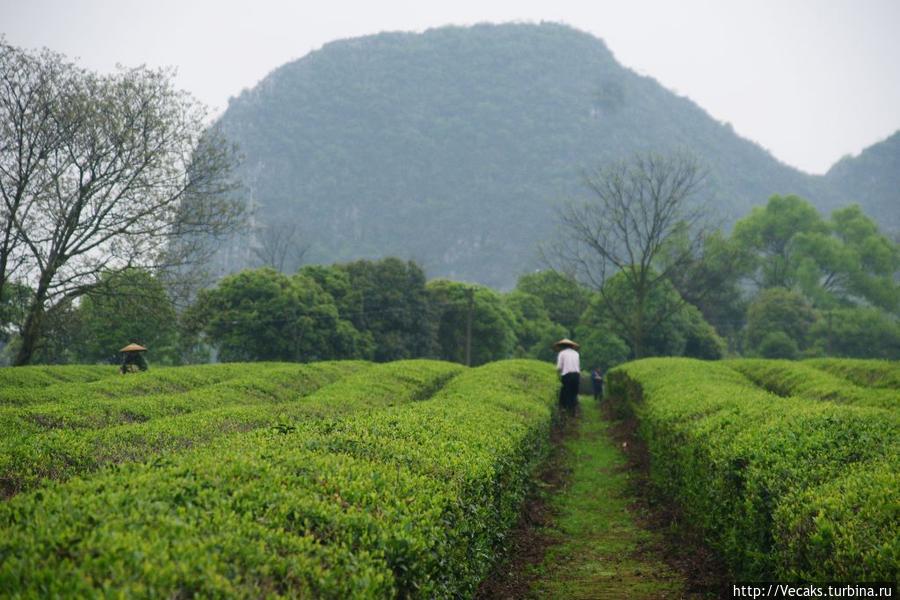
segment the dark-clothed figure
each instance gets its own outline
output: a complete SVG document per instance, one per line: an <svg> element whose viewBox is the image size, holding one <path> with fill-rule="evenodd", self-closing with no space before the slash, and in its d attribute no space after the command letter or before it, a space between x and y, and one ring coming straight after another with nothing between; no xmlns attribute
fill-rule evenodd
<svg viewBox="0 0 900 600"><path fill-rule="evenodd" d="M578 351L579 345L566 338L553 345L558 352L556 366L561 378L561 387L559 397L559 401L562 408L571 414L575 414L577 407L580 376L580 357Z"/></svg>
<svg viewBox="0 0 900 600"><path fill-rule="evenodd" d="M594 396L595 400L601 400L603 393L603 375L601 370L599 367L595 367L592 372L591 378L593 389Z"/></svg>

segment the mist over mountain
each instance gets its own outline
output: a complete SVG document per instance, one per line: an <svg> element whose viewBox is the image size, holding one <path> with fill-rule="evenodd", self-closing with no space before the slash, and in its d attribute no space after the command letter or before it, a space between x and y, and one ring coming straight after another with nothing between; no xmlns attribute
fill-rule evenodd
<svg viewBox="0 0 900 600"><path fill-rule="evenodd" d="M254 206L256 233L218 256L218 269L229 272L254 265L252 253L275 228L290 227L302 244L310 245L304 261L321 263L393 255L421 262L429 276L474 281L500 288L510 287L519 275L539 267L537 244L555 235L556 211L563 201L587 197L580 174L604 161L626 158L640 151L690 150L709 170L707 193L717 215L727 225L773 194L799 194L825 210L855 200L874 216L874 210L897 213L897 136L855 159L842 160L827 176L811 176L779 162L760 146L735 134L729 125L716 121L695 103L620 65L600 39L561 24L509 24L437 28L421 34L387 33L335 42L275 70L259 84L231 101L219 124L247 157L240 172ZM288 258L285 270L297 267Z"/></svg>

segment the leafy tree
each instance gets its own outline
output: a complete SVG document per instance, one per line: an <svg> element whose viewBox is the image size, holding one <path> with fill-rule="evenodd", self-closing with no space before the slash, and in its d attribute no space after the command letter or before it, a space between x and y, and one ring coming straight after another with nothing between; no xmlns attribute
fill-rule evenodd
<svg viewBox="0 0 900 600"><path fill-rule="evenodd" d="M14 264L18 275L34 290L21 330L21 340L15 364L32 362L46 316L57 303L68 302L89 292L98 284L99 274L139 266L156 269L178 267L197 259L197 246L184 240L231 232L239 222L241 205L227 194L236 187L230 177L236 156L216 130L207 127L205 110L186 94L173 88L171 71L136 68L103 77L76 67L50 51L34 55L0 42L0 68L4 75L0 93L0 187L4 236L0 243L0 287L5 285Z"/></svg>
<svg viewBox="0 0 900 600"><path fill-rule="evenodd" d="M589 304L591 292L571 276L552 270L545 270L521 276L518 280L515 290L540 298L550 320L567 328L564 337L572 337L582 314Z"/></svg>
<svg viewBox="0 0 900 600"><path fill-rule="evenodd" d="M197 303L200 308L194 315L203 322L203 328L213 345L218 348L220 358L227 361L263 360L307 361L365 356L371 349L367 345L368 338L360 334L349 321L341 319L333 298L312 279L304 275L286 276L272 269L264 268L246 271L224 278L216 288L201 293Z"/></svg>
<svg viewBox="0 0 900 600"><path fill-rule="evenodd" d="M577 326L576 337L580 344L581 367L586 370L599 367L603 373L619 364L626 362L631 354L628 344L619 336L605 326L596 324L592 325L585 324Z"/></svg>
<svg viewBox="0 0 900 600"><path fill-rule="evenodd" d="M758 346L756 352L760 357L774 359L798 359L800 350L796 341L788 336L784 331L770 331L763 337Z"/></svg>
<svg viewBox="0 0 900 600"><path fill-rule="evenodd" d="M377 261L362 260L335 266L347 273L353 291L362 297L359 309L348 313L348 318L359 331L370 334L375 343L374 357L375 361L388 361L426 356L431 346L429 334L427 296L425 286L425 274L417 264L411 261L405 262L396 258L387 258ZM345 295L341 300L350 303L348 307L356 303L355 296Z"/></svg>
<svg viewBox="0 0 900 600"><path fill-rule="evenodd" d="M895 318L881 310L871 307L853 307L825 311L821 318L817 320L810 330L810 335L816 347L824 354L831 356L858 358L872 358L894 360L900 360L900 325Z"/></svg>
<svg viewBox="0 0 900 600"><path fill-rule="evenodd" d="M733 241L747 253L751 266L749 273L760 289L778 287L800 289L817 307L828 308L868 303L893 312L900 302L900 289L895 280L900 267L900 249L897 244L880 233L876 224L855 204L835 211L829 220L825 221L811 204L795 196L782 197L774 196L764 208L760 207L736 224Z"/></svg>
<svg viewBox="0 0 900 600"><path fill-rule="evenodd" d="M75 348L79 361L86 362L111 361L118 361L118 349L134 339L149 350L151 359L162 364L175 364L179 362L177 315L173 304L160 280L147 271L139 269L129 269L120 272L104 273L101 277L101 284L84 297L78 310L81 336Z"/></svg>
<svg viewBox="0 0 900 600"><path fill-rule="evenodd" d="M334 300L342 318L349 320L361 316L365 304L362 289L353 286L348 270L336 265L329 266L325 265L306 265L297 272L301 275L313 279L320 287L331 295Z"/></svg>
<svg viewBox="0 0 900 600"><path fill-rule="evenodd" d="M845 305L866 302L889 311L896 311L900 303L900 287L895 280L900 270L900 247L879 232L878 226L864 214L858 205L852 205L833 212L828 223L830 236L819 233L801 234L797 235L797 243L802 257L799 277L801 289L819 306Z"/></svg>
<svg viewBox="0 0 900 600"><path fill-rule="evenodd" d="M748 255L750 263L750 276L760 289L775 287L790 289L798 282L799 257L803 255L798 251L797 234L828 235L828 226L814 207L800 197L790 195L784 197L775 195L771 197L765 207L755 207L749 215L739 220L735 225L733 238Z"/></svg>
<svg viewBox="0 0 900 600"><path fill-rule="evenodd" d="M440 358L465 364L466 354L466 334L471 305L471 365L477 365L510 357L515 349L515 316L505 305L501 296L489 288L444 280L431 280L427 285L429 304L431 308L437 354Z"/></svg>
<svg viewBox="0 0 900 600"><path fill-rule="evenodd" d="M572 335L566 327L551 320L542 300L537 296L516 290L503 297L504 304L510 311L514 317L515 327L516 347L515 354L522 357L527 357L543 360L553 360L555 353L552 346L554 342L564 337L568 337Z"/></svg>
<svg viewBox="0 0 900 600"><path fill-rule="evenodd" d="M731 340L735 340L743 325L747 305L741 285L742 280L752 268L752 261L749 254L733 239L726 236L720 231L715 231L703 239L701 249L693 260L685 261L683 267L669 270L671 282L685 301L699 309L704 320L715 327L718 333ZM683 227L679 227L664 248L658 263L663 270L676 257L683 255L690 243L689 232Z"/></svg>
<svg viewBox="0 0 900 600"><path fill-rule="evenodd" d="M683 302L680 296L659 292L668 286L673 273L696 261L696 255L706 234L706 213L695 197L703 187L704 175L696 161L687 155L660 156L649 154L635 156L632 160L605 165L586 177L586 182L592 194L591 201L578 205L570 205L561 216L563 231L560 241L551 249L552 259L565 270L573 272L597 289L609 319L615 321L617 332L627 340L635 358L647 356L647 338L677 312ZM672 252L671 239L688 231L687 243L677 252ZM619 278L613 286L607 286L608 279ZM655 297L675 302L654 301ZM664 264L659 261L665 255L667 259Z"/></svg>
<svg viewBox="0 0 900 600"><path fill-rule="evenodd" d="M663 285L655 286L650 297L646 298L646 310L653 312L667 312L669 317L647 333L644 338L644 356L690 356L709 359L721 358L724 352L725 343L703 318L698 309L684 302L673 285L667 281ZM627 356L635 358L635 350L628 343L632 324L623 322L608 310L610 300L617 306L634 306L634 291L623 272L607 280L603 295L598 295L584 314L579 332L584 346L588 345L587 339L592 336L606 341L610 348L604 351L606 355L614 357L621 346L620 341L626 342Z"/></svg>
<svg viewBox="0 0 900 600"><path fill-rule="evenodd" d="M761 291L748 308L745 334L748 352L766 357L774 352L781 356L785 348L791 347L799 351L805 350L809 344L810 331L816 320L816 314L805 298L797 292L781 288L772 288Z"/></svg>

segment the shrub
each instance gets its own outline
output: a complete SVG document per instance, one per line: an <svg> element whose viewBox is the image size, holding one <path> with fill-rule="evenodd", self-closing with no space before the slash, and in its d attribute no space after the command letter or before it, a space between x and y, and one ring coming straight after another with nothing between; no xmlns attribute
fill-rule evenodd
<svg viewBox="0 0 900 600"><path fill-rule="evenodd" d="M860 573L860 579L873 579L898 567L896 553L853 554L851 542L834 547L826 559L810 564L797 558L798 549L814 544L814 537L800 542L797 534L807 535L797 521L812 513L807 509L814 490L886 462L896 465L900 456L900 418L894 411L776 396L759 388L726 364L679 359L648 359L623 365L609 374L610 392L620 398L639 421L638 431L651 456L651 478L662 494L675 499L719 551L737 579L786 580L798 573L811 580L832 581L846 572ZM858 493L856 509L868 518L851 518L852 510L833 512L834 526L844 529L843 540L877 539L896 539L896 507L900 502L900 488L893 486ZM882 477L878 485L890 483ZM861 530L873 526L874 532Z"/></svg>
<svg viewBox="0 0 900 600"><path fill-rule="evenodd" d="M19 496L0 506L0 587L14 595L88 595L107 594L173 597L194 596L365 598L406 597L466 597L472 594L516 518L533 467L546 448L557 377L548 365L531 361L505 361L462 372L428 400L320 419L289 418L278 427L256 430L160 461L128 465Z"/></svg>

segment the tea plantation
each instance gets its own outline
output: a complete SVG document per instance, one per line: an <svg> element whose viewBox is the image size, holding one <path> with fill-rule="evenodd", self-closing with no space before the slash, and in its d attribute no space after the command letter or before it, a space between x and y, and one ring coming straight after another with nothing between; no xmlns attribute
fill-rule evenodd
<svg viewBox="0 0 900 600"><path fill-rule="evenodd" d="M223 597L428 598L471 597L505 550L536 470L549 453L558 379L550 364L510 359L471 369L442 361L416 360L379 364L361 362L223 364L162 369L121 377L113 367L32 367L0 370L0 597ZM627 363L609 373L609 398L620 414L637 420L637 434L648 452L653 486L679 504L737 579L896 581L900 560L900 423L897 363L873 361L701 361L660 357Z"/></svg>
<svg viewBox="0 0 900 600"><path fill-rule="evenodd" d="M900 568L900 389L894 384L900 365L882 361L820 361L798 362L744 359L717 363L669 358L641 360L623 365L609 374L611 391L619 400L619 411L637 418L639 438L646 444L653 482L667 497L674 498L726 562L735 580L828 581L897 581Z"/></svg>
<svg viewBox="0 0 900 600"><path fill-rule="evenodd" d="M255 597L442 597L470 595L488 570L517 514L533 468L547 449L556 382L552 367L532 361L506 361L471 370L445 362L417 360L377 365L359 363L217 365L158 370L122 378L111 371L24 369L7 372L1 400L3 437L0 470L6 500L0 506L0 589L6 595L31 597L114 595L147 597L232 596Z"/></svg>

